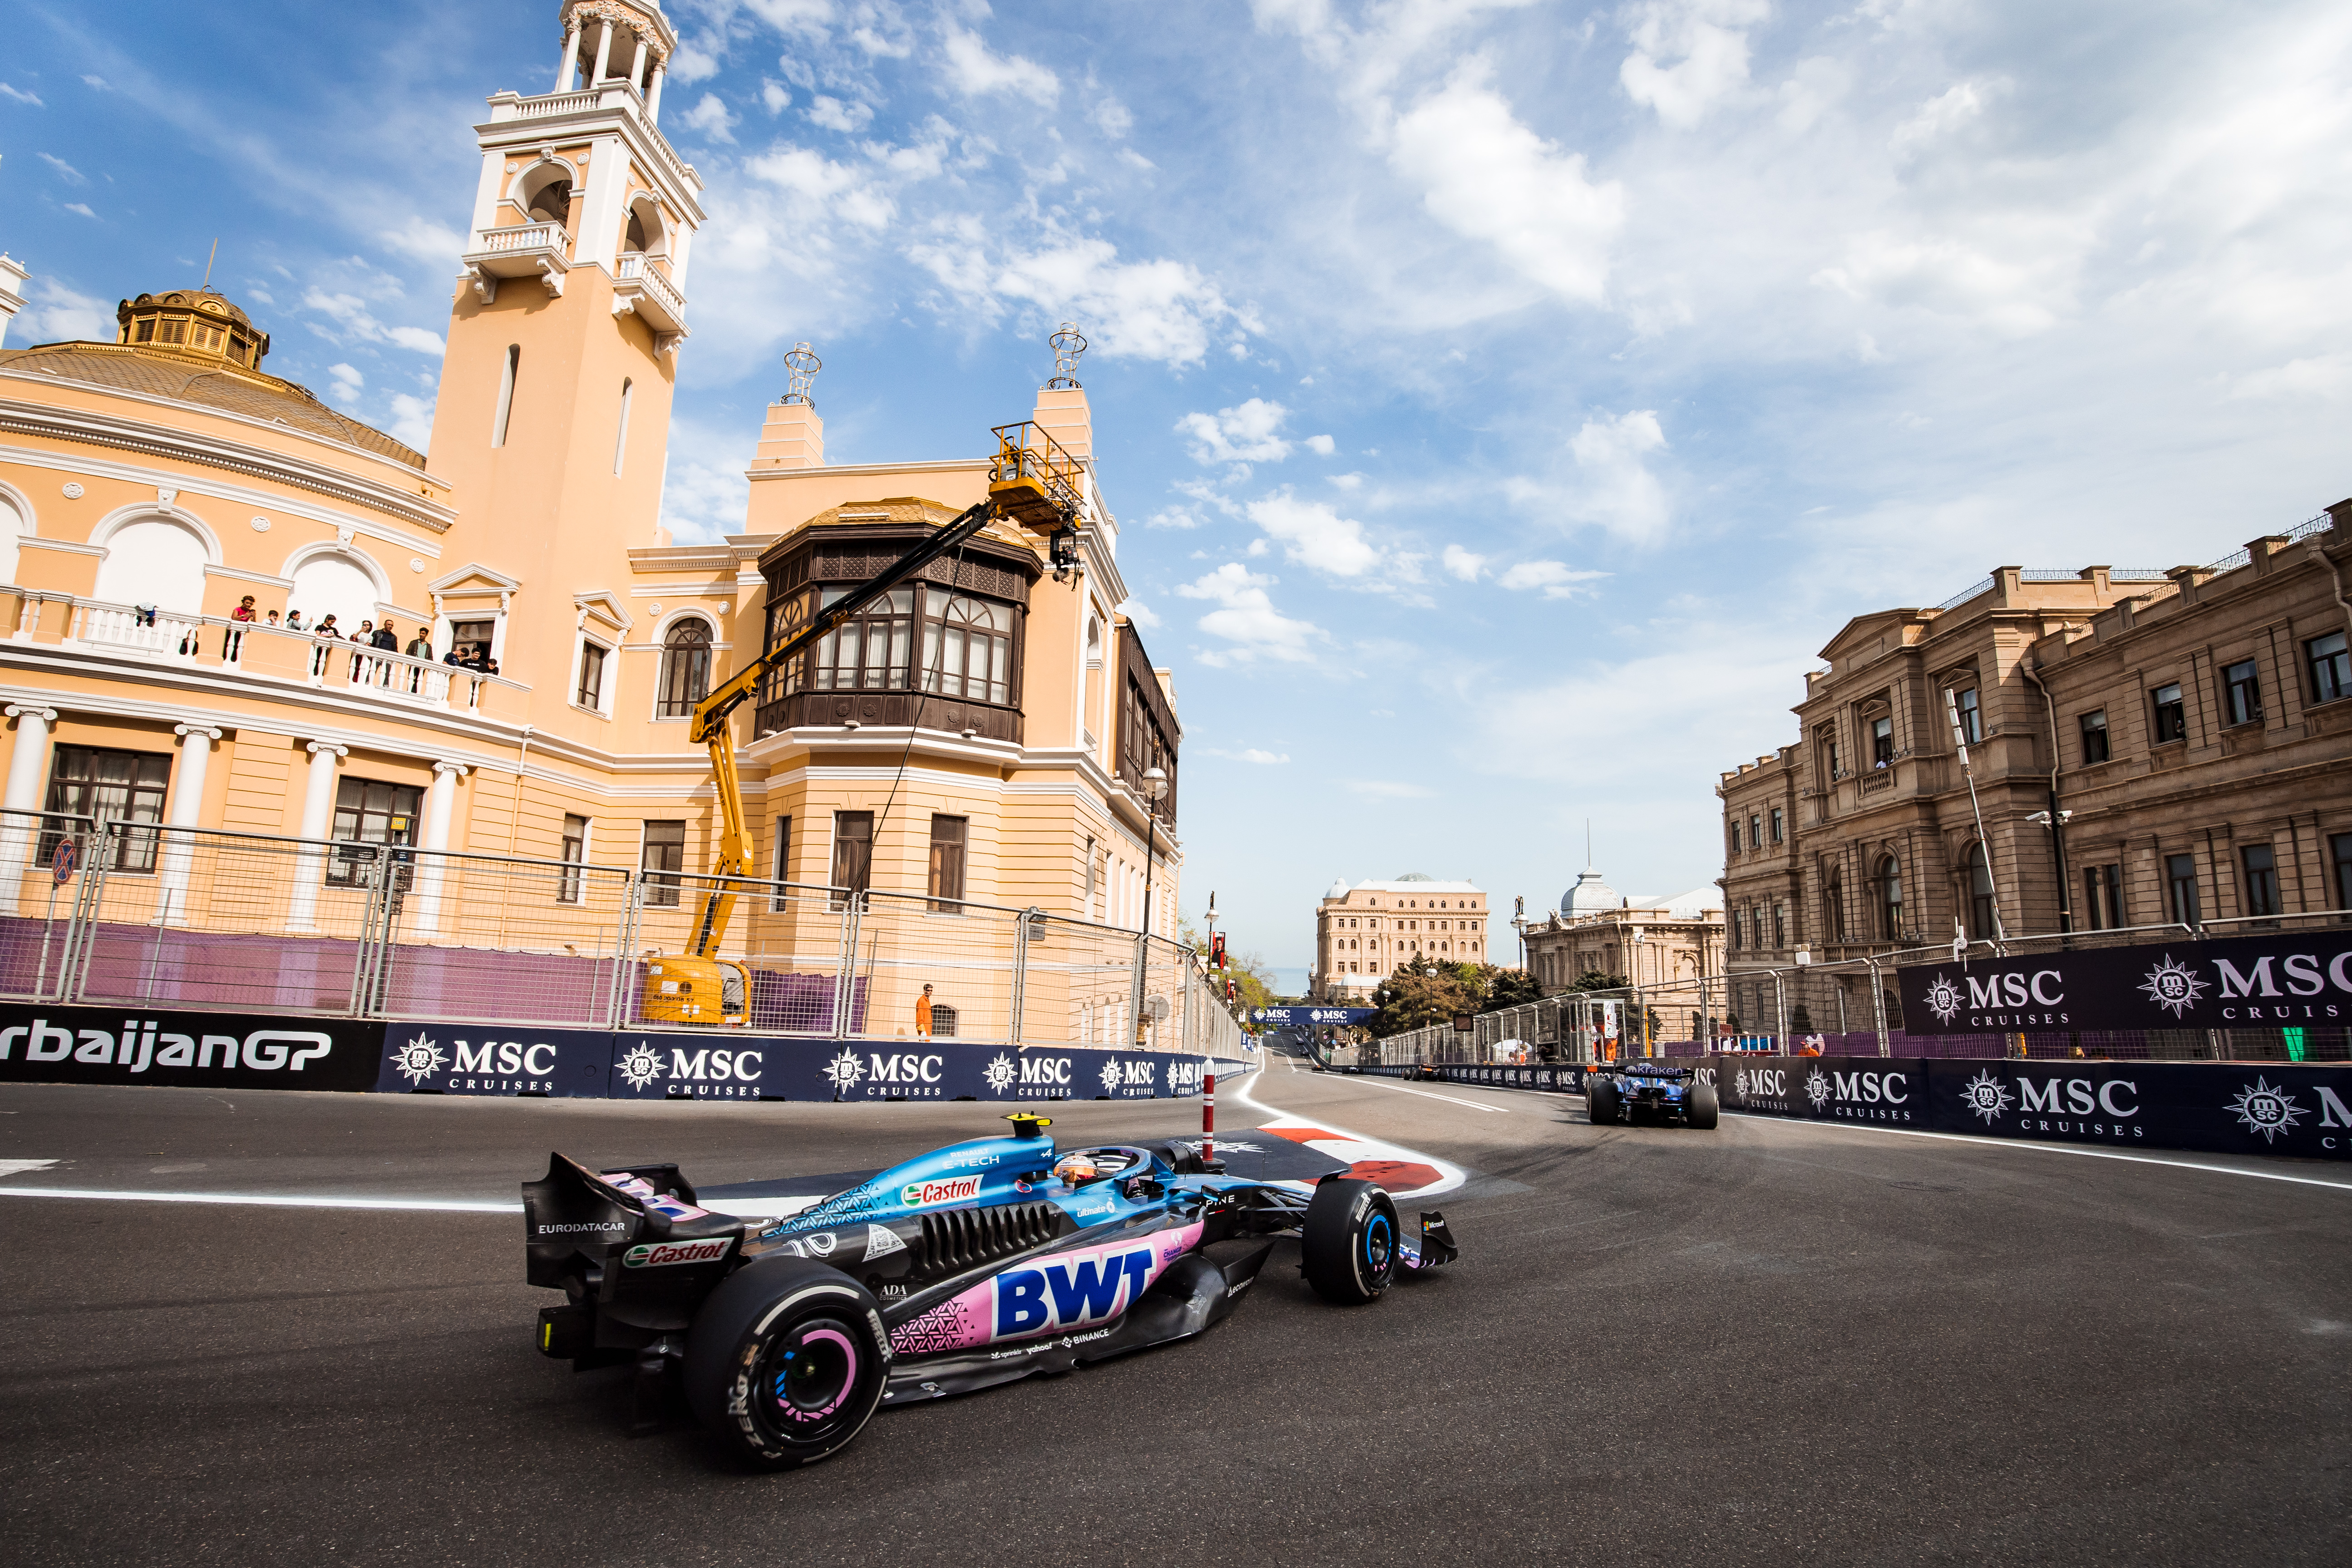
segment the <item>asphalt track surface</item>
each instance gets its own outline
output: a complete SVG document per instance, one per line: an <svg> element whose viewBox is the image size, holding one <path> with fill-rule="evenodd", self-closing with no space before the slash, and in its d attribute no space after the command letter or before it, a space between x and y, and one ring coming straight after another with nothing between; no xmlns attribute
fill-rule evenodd
<svg viewBox="0 0 2352 1568"><path fill-rule="evenodd" d="M1189 1344L878 1417L844 1456L783 1477L731 1471L681 1414L654 1436L628 1437L624 1373L573 1373L537 1354L514 1214L0 1196L9 1354L0 1367L0 1560L11 1563L763 1564L787 1563L1295 1563L1864 1562L2344 1563L2352 1559L2352 1176L2344 1167L2243 1162L2312 1184L1864 1130L1728 1117L1717 1132L1588 1126L1578 1099L1448 1086L1434 1093L1299 1071L1279 1059L1255 1089L1269 1107L1433 1153L1471 1173L1442 1200L1464 1248L1458 1267L1362 1309L1325 1307L1297 1279L1286 1245L1235 1317ZM1003 1124L980 1105L656 1105L7 1085L0 1089L0 1160L58 1160L0 1186L507 1203L554 1146L596 1163L673 1157L708 1184L865 1168ZM1101 1142L1197 1131L1193 1103L1055 1106L1055 1135ZM1221 1124L1256 1124L1227 1090Z"/></svg>

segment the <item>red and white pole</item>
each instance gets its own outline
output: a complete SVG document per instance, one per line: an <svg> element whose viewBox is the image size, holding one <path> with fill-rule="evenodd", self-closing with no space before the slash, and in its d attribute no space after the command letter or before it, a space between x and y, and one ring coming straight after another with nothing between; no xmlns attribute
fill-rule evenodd
<svg viewBox="0 0 2352 1568"><path fill-rule="evenodd" d="M1214 1091L1214 1070L1204 1071L1203 1085L1203 1111L1201 1158L1203 1163L1213 1163Z"/></svg>

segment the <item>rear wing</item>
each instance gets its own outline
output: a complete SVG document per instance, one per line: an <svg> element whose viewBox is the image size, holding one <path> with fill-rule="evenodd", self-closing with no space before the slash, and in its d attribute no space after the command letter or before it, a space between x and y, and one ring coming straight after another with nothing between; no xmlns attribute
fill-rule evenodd
<svg viewBox="0 0 2352 1568"><path fill-rule="evenodd" d="M551 1152L546 1176L521 1185L526 1221L527 1279L532 1285L561 1289L567 1277L577 1277L584 1265L601 1265L614 1248L638 1243L740 1233L740 1222L695 1206L695 1189L674 1163L645 1164L598 1173L558 1152Z"/></svg>

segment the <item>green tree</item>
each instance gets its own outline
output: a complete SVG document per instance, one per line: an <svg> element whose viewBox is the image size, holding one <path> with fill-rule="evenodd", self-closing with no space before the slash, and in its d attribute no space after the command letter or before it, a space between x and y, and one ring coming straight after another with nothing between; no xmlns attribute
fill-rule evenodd
<svg viewBox="0 0 2352 1568"><path fill-rule="evenodd" d="M1481 995L1476 965L1443 964L1424 956L1403 962L1373 991L1372 1003L1378 1012L1366 1023L1375 1038L1448 1022L1457 1015L1477 1012Z"/></svg>
<svg viewBox="0 0 2352 1568"><path fill-rule="evenodd" d="M1486 972L1484 1001L1480 1011L1488 1012L1530 1004L1540 999L1541 988L1534 977L1523 970L1488 965L1485 967Z"/></svg>

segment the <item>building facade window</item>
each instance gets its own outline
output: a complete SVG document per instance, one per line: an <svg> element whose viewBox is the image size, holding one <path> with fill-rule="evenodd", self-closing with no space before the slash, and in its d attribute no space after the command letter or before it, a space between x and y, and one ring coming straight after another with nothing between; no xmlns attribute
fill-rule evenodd
<svg viewBox="0 0 2352 1568"><path fill-rule="evenodd" d="M2085 870L2085 915L2091 931L2120 929L2126 924L2121 898L2120 865L2116 864L2088 867Z"/></svg>
<svg viewBox="0 0 2352 1568"><path fill-rule="evenodd" d="M787 814L777 818L771 875L773 880L780 883L789 882L791 878L792 817ZM772 910L784 913L789 908L789 894L780 888L772 898Z"/></svg>
<svg viewBox="0 0 2352 1568"><path fill-rule="evenodd" d="M1010 703L1013 612L1011 606L965 595L927 593L922 661L924 690L937 694L1003 705Z"/></svg>
<svg viewBox="0 0 2352 1568"><path fill-rule="evenodd" d="M2347 633L2338 632L2307 641L2305 646L2315 704L2332 702L2352 694L2352 651L2347 651Z"/></svg>
<svg viewBox="0 0 2352 1568"><path fill-rule="evenodd" d="M2256 660L2249 659L2228 665L2224 669L2225 704L2229 723L2233 726L2259 721L2263 717Z"/></svg>
<svg viewBox="0 0 2352 1568"><path fill-rule="evenodd" d="M1880 859L1876 879L1880 908L1882 939L1890 942L1901 942L1904 931L1904 894L1900 864L1895 857L1888 856Z"/></svg>
<svg viewBox="0 0 2352 1568"><path fill-rule="evenodd" d="M452 621L450 630L450 651L455 654L459 665L478 668L485 668L491 658L497 622L490 619Z"/></svg>
<svg viewBox="0 0 2352 1568"><path fill-rule="evenodd" d="M1751 814L1748 818L1748 846L1750 850L1759 849L1762 846L1761 816Z"/></svg>
<svg viewBox="0 0 2352 1568"><path fill-rule="evenodd" d="M903 690L908 689L914 590L894 590L819 642L809 676L810 689L821 690ZM820 599L827 606L845 596L846 589L825 589Z"/></svg>
<svg viewBox="0 0 2352 1568"><path fill-rule="evenodd" d="M649 907L677 907L680 901L680 874L683 870L686 827L684 820L648 820L644 823L640 868L646 873L645 903Z"/></svg>
<svg viewBox="0 0 2352 1568"><path fill-rule="evenodd" d="M1777 846L1785 842L1785 825L1783 809L1776 807L1770 810L1770 842Z"/></svg>
<svg viewBox="0 0 2352 1568"><path fill-rule="evenodd" d="M494 420L491 442L492 447L502 447L506 443L519 374L520 345L509 345L503 357L500 384L494 407Z"/></svg>
<svg viewBox="0 0 2352 1568"><path fill-rule="evenodd" d="M1871 721L1870 727L1874 769L1883 769L1890 766L1895 756L1891 717L1880 717Z"/></svg>
<svg viewBox="0 0 2352 1568"><path fill-rule="evenodd" d="M2177 683L2167 683L2152 689L2150 696L2152 710L2154 743L2160 744L2186 739L2185 708L2180 686Z"/></svg>
<svg viewBox="0 0 2352 1568"><path fill-rule="evenodd" d="M609 651L601 645L583 639L580 646L578 680L574 696L574 702L583 708L602 712L605 669Z"/></svg>
<svg viewBox="0 0 2352 1568"><path fill-rule="evenodd" d="M2105 763L2110 758L2110 742L2105 713L2102 710L2082 714L2079 721L2082 742L2083 763L2087 766Z"/></svg>
<svg viewBox="0 0 2352 1568"><path fill-rule="evenodd" d="M366 885L380 846L413 846L422 792L415 787L347 777L340 780L331 837L340 843L370 847L338 848L325 880L328 886L351 887Z"/></svg>
<svg viewBox="0 0 2352 1568"><path fill-rule="evenodd" d="M2331 836L2330 846L2336 904L2338 909L2352 910L2352 833Z"/></svg>
<svg viewBox="0 0 2352 1568"><path fill-rule="evenodd" d="M1955 703L1962 732L1968 744L1980 744L1982 740L1979 691L1974 687L1955 691Z"/></svg>
<svg viewBox="0 0 2352 1568"><path fill-rule="evenodd" d="M1776 949L1785 948L1787 944L1786 916L1786 904L1776 902L1772 907L1771 914L1772 929L1772 946Z"/></svg>
<svg viewBox="0 0 2352 1568"><path fill-rule="evenodd" d="M2270 845L2245 846L2240 852L2243 874L2243 913L2252 917L2271 917L2281 913L2274 851Z"/></svg>
<svg viewBox="0 0 2352 1568"><path fill-rule="evenodd" d="M1834 940L1843 942L1847 940L1848 931L1841 878L1832 876L1825 885L1824 897L1829 926Z"/></svg>
<svg viewBox="0 0 2352 1568"><path fill-rule="evenodd" d="M138 825L153 825L162 821L172 758L169 754L60 745L55 748L47 811L94 817ZM148 873L155 868L156 834L133 828L113 837L111 870ZM37 863L50 866L63 833L45 830L37 853Z"/></svg>
<svg viewBox="0 0 2352 1568"><path fill-rule="evenodd" d="M560 843L560 858L565 867L559 877L557 901L575 905L583 900L583 875L580 868L584 863L588 832L588 819L581 816L568 814L564 816Z"/></svg>
<svg viewBox="0 0 2352 1568"><path fill-rule="evenodd" d="M1995 941L1997 900L1985 846L1981 841L1970 845L1967 862L1970 900L1970 919L1969 934L1975 942Z"/></svg>
<svg viewBox="0 0 2352 1568"><path fill-rule="evenodd" d="M1738 820L1735 816L1727 824L1727 840L1728 853L1736 856L1740 848L1740 832Z"/></svg>
<svg viewBox="0 0 2352 1568"><path fill-rule="evenodd" d="M2173 922L2194 928L2202 924L2193 855L2180 854L2166 857L2169 915Z"/></svg>
<svg viewBox="0 0 2352 1568"><path fill-rule="evenodd" d="M711 630L708 623L692 617L679 620L665 637L657 711L659 718L690 717L698 704L709 694L712 648Z"/></svg>
<svg viewBox="0 0 2352 1568"><path fill-rule="evenodd" d="M853 892L864 892L869 888L872 866L874 815L871 811L839 811L835 814L835 837L830 885L835 889Z"/></svg>
<svg viewBox="0 0 2352 1568"><path fill-rule="evenodd" d="M965 898L966 856L969 819L959 816L934 815L931 818L929 860L929 893L931 910L936 912L956 912Z"/></svg>

